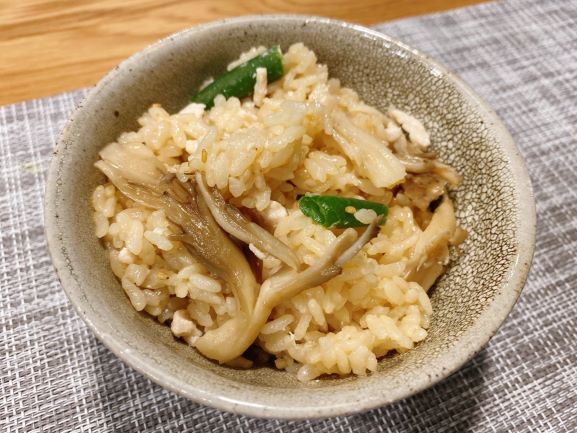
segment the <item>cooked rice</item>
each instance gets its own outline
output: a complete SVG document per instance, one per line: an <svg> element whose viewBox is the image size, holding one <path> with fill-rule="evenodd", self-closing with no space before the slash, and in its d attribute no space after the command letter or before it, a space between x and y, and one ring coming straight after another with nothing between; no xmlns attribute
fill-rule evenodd
<svg viewBox="0 0 577 433"><path fill-rule="evenodd" d="M337 231L324 228L302 214L296 203L297 197L306 192L343 195L376 201L390 206L388 218L377 236L346 264L341 274L318 287L309 289L276 307L255 344L274 356L276 367L297 373L299 380L310 380L323 374L364 375L377 369L377 359L392 351L405 352L426 338L432 310L426 291L441 271L448 258L447 245L455 230L448 231L441 246L433 251L421 245L431 212L417 208L408 196L374 184L370 173L362 169L342 148L328 132L327 113L338 107L354 125L390 147L412 145L422 149L429 145L429 135L421 123L410 115L394 109L384 114L362 102L353 90L341 87L338 80L329 78L327 67L317 63L316 55L302 44L294 44L284 55L285 76L280 80L267 85L265 72L258 72L254 95L246 99L216 97L214 108L205 113L202 105L192 104L172 116L156 103L139 120L139 131L123 133L117 140L123 146L147 146L183 182L196 171L204 172L209 185L216 185L229 203L258 214L262 224L295 252L303 265L312 265L335 239ZM107 248L111 267L136 310L143 311L170 325L173 334L192 346L205 331L216 328L236 314L236 301L229 289L195 260L180 242L172 240L170 235L181 231L167 219L163 211L140 207L117 191L111 183L97 186L92 197L96 234ZM282 262L250 245L251 251L262 260L263 276L273 275L282 267ZM408 265L415 262L431 271L424 287L407 279ZM358 221L371 222L375 211L351 209ZM241 62L263 50L258 47L241 57ZM241 359L236 365L248 365Z"/></svg>

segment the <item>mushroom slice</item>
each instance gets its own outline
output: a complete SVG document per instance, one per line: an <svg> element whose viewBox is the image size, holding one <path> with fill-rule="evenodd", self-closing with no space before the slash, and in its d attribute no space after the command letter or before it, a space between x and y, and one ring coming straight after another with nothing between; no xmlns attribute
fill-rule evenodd
<svg viewBox="0 0 577 433"><path fill-rule="evenodd" d="M213 218L201 194L195 196L191 195L191 200L187 203L178 202L175 198L165 194L163 198L165 203L165 212L168 219L180 226L186 234L172 236L177 240L181 241L191 254L205 266L209 271L229 284L239 305L239 309L243 311L252 312L254 307L258 286L251 268L244 254L219 226Z"/></svg>
<svg viewBox="0 0 577 433"><path fill-rule="evenodd" d="M167 173L163 163L157 158L156 158L151 150L143 145L122 145L118 143L111 143L101 150L99 154L102 159L111 166L118 169L124 178L129 182L154 188L158 185L159 180Z"/></svg>
<svg viewBox="0 0 577 433"><path fill-rule="evenodd" d="M461 183L462 178L453 167L449 166L431 158L426 154L417 155L401 154L396 154L397 158L405 168L408 173L421 174L429 173L430 174L435 174L441 177L447 181L451 187L456 187Z"/></svg>
<svg viewBox="0 0 577 433"><path fill-rule="evenodd" d="M120 169L104 160L100 160L94 165L102 172L103 172L119 191L127 197L142 206L155 209L159 209L163 207L162 201L159 195L151 188L140 185L135 185L127 180L123 175Z"/></svg>
<svg viewBox="0 0 577 433"><path fill-rule="evenodd" d="M279 259L293 269L298 269L299 265L299 260L293 251L285 244L259 225L251 221L245 216L234 206L226 203L218 189L209 187L201 173L197 172L195 176L196 183L214 218L221 228L228 233L238 239L247 244L252 244L260 250Z"/></svg>
<svg viewBox="0 0 577 433"><path fill-rule="evenodd" d="M442 203L436 209L429 224L420 237L407 263L405 279L408 281L415 281L430 287L441 273L448 258L448 252L447 245L454 234L456 229L456 220L452 203L448 196L444 194Z"/></svg>
<svg viewBox="0 0 577 433"><path fill-rule="evenodd" d="M367 177L376 187L383 188L390 188L402 182L405 176L406 172L405 168L384 142L379 141L378 139L357 126L350 120L344 112L340 111L336 111L331 115L332 128L327 132L332 136L339 147L347 156L356 168L359 173Z"/></svg>
<svg viewBox="0 0 577 433"><path fill-rule="evenodd" d="M149 155L134 149L114 143L108 146L101 153L102 160L96 163L96 167L100 169L121 192L141 205L155 209L163 209L168 219L181 228L185 234L172 236L181 241L188 251L212 273L224 280L230 287L242 311L252 313L258 289L258 284L244 254L215 221L202 195L198 193L194 185L181 183L173 176L169 176L153 154Z"/></svg>
<svg viewBox="0 0 577 433"><path fill-rule="evenodd" d="M292 297L305 290L319 285L340 274L345 263L362 249L364 245L378 233L378 222L377 218L359 238L354 229L347 229L333 242L323 256L312 266L301 272L296 272L292 270L271 277L262 284L253 314L239 314L216 329L208 331L196 341L196 347L204 355L221 363L225 363L238 357L255 341L258 335L274 308L285 300Z"/></svg>

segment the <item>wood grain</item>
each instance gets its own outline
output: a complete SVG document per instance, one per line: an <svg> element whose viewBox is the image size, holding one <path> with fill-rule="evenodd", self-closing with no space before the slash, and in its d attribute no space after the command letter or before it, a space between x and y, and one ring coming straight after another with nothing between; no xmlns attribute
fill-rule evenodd
<svg viewBox="0 0 577 433"><path fill-rule="evenodd" d="M298 13L328 16L368 25L397 18L416 15L478 3L482 0L228 0L0 0L0 105L48 95L93 84L110 69L122 60L150 43L171 33L202 22L238 15L273 13Z"/></svg>

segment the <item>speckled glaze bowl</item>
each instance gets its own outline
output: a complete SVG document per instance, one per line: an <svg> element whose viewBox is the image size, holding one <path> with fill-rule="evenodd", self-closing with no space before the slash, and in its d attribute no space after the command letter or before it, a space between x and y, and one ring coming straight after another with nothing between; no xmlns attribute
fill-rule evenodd
<svg viewBox="0 0 577 433"><path fill-rule="evenodd" d="M483 347L500 326L518 298L529 269L534 243L535 213L529 177L514 142L494 112L459 79L426 56L389 37L365 28L324 18L300 16L260 16L227 20L196 27L168 37L136 54L111 71L82 102L64 128L49 171L45 207L46 232L53 261L62 284L75 309L102 342L128 364L158 384L195 401L224 410L261 417L308 418L349 414L394 402L425 389L458 369ZM206 77L222 73L225 65L251 46L280 44L284 48L300 40L315 51L321 63L328 64L331 75L359 92L367 102L385 111L391 103L423 120L431 132L434 149L465 177L462 186L454 192L458 219L470 234L460 254L432 291L433 315L428 338L413 350L381 359L377 372L366 377L329 378L304 384L286 372L263 368L241 371L217 365L200 356L195 350L173 338L169 328L134 310L112 273L103 249L94 235L90 203L91 192L103 179L93 166L99 150L122 132L137 128L137 118L155 101L174 113L185 105L188 97Z"/></svg>

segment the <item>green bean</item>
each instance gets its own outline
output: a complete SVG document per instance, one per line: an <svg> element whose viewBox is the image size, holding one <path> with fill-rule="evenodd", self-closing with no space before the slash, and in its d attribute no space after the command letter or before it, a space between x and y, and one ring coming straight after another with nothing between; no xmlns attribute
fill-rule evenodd
<svg viewBox="0 0 577 433"><path fill-rule="evenodd" d="M269 49L257 56L241 64L217 78L191 98L192 102L200 103L204 104L206 109L210 109L214 104L214 98L219 95L225 96L225 98L234 97L242 98L248 96L253 93L254 88L256 81L256 72L257 68L266 68L267 72L267 82L270 83L277 80L282 77L283 71L282 54L278 46Z"/></svg>
<svg viewBox="0 0 577 433"><path fill-rule="evenodd" d="M344 228L364 226L368 225L355 218L354 213L359 210L364 209L371 209L378 215L383 215L383 222L389 210L384 204L364 200L335 196L305 195L299 199L299 207L303 214L311 219L315 222L328 228Z"/></svg>

